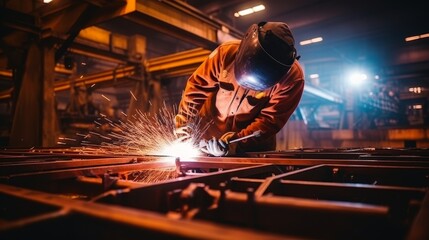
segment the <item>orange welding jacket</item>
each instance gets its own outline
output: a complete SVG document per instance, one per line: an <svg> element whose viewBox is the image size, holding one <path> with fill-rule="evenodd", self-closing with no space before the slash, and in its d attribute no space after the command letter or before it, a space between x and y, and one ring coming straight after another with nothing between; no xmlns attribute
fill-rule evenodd
<svg viewBox="0 0 429 240"><path fill-rule="evenodd" d="M279 82L272 87L260 92L243 88L237 82L234 76L234 61L240 42L240 40L224 43L217 47L197 69L188 80L179 105L178 114L185 119L195 119L195 113L201 121L199 125L212 124L204 134L202 138L209 139L213 137L219 138L227 132L236 132L238 137L246 136L258 130L262 131L261 137L246 139L238 144L237 152L274 151L276 147L276 135L286 123L296 108L301 98L304 87L304 74L299 62L295 60L288 74ZM178 124L183 126L187 121Z"/></svg>

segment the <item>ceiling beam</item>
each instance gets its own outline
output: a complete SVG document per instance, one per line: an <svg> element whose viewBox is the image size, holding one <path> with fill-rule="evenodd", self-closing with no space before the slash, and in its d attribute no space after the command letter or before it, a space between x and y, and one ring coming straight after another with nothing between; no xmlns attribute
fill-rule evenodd
<svg viewBox="0 0 429 240"><path fill-rule="evenodd" d="M182 41L192 44L198 47L202 47L208 49L213 49L218 46L219 42L218 37L218 32L222 32L230 35L235 38L239 38L242 34L242 33L211 18L200 11L182 1L168 1L146 0L138 0L136 6L136 10L123 16L122 18L148 28L175 38Z"/></svg>
<svg viewBox="0 0 429 240"><path fill-rule="evenodd" d="M165 56L149 59L147 65L147 71L151 73L153 77L154 76L162 79L182 76L189 75L207 58L211 51L206 49L200 48L190 50L172 54Z"/></svg>

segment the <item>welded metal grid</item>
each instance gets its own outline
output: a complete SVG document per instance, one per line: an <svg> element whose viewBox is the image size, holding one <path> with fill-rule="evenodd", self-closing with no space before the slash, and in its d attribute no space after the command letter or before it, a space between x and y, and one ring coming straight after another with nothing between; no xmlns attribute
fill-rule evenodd
<svg viewBox="0 0 429 240"><path fill-rule="evenodd" d="M427 191L429 184L429 167L424 155L387 159L392 152L384 151L377 153L381 160L377 160L375 153L371 159L352 158L347 160L341 153L337 159L320 156L313 152L311 158L291 158L290 153L230 158L213 158L183 159L180 163L180 172L172 178L153 183L134 181L128 177L157 169L176 167L173 160L162 157L118 156L103 158L99 156L77 156L67 153L49 153L47 158L29 153L3 155L0 170L0 198L2 209L0 216L0 235L16 239L30 237L59 238L134 239L140 236L174 239L193 238L227 239L248 238L278 239L293 238L342 239L423 239L429 236L427 228L429 199Z"/></svg>

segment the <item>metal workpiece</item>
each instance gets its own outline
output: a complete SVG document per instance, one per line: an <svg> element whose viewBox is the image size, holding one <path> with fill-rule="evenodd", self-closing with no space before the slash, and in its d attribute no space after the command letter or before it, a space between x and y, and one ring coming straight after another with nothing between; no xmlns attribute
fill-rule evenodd
<svg viewBox="0 0 429 240"><path fill-rule="evenodd" d="M425 224L429 221L428 212L429 167L423 152L401 150L403 157L387 158L400 150L347 149L348 153L359 154L366 157L343 158L344 149L338 149L338 158L328 158L335 155L335 150L311 150L301 151L303 158L292 158L290 152L266 153L265 157L246 156L236 157L208 157L120 156L78 155L65 149L61 151L14 152L5 151L0 154L0 192L2 207L0 238L57 237L66 235L75 238L87 238L120 239L152 238L187 239L193 238L224 239L364 239L423 239L429 234ZM90 233L83 231L75 229L91 229Z"/></svg>

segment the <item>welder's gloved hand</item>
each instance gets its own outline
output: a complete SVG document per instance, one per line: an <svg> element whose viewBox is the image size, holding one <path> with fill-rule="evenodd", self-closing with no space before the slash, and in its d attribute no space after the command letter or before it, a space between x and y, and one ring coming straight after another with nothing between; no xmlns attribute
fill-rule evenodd
<svg viewBox="0 0 429 240"><path fill-rule="evenodd" d="M228 132L226 133L220 137L220 140L229 144L230 139L231 140L235 140L233 139L237 138L237 136L235 132Z"/></svg>
<svg viewBox="0 0 429 240"><path fill-rule="evenodd" d="M228 144L225 142L219 139L216 139L214 136L213 138L205 142L203 146L202 147L200 142L201 149L200 147L201 151L202 151L212 156L220 157L222 156L226 156L228 153Z"/></svg>
<svg viewBox="0 0 429 240"><path fill-rule="evenodd" d="M228 155L234 155L236 153L237 143L230 143L230 141L236 139L238 137L236 132L228 132L221 136L220 140L228 144Z"/></svg>
<svg viewBox="0 0 429 240"><path fill-rule="evenodd" d="M174 119L175 128L173 131L174 134L177 140L177 141L182 142L191 139L192 132L192 128L190 125L186 124L187 120L186 117L180 114L177 114Z"/></svg>

